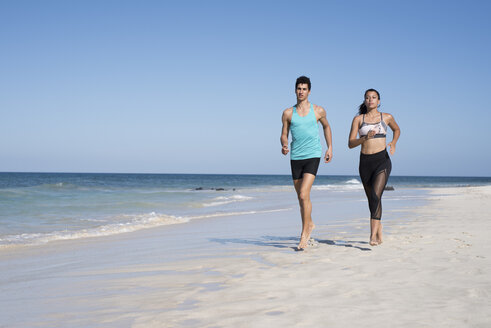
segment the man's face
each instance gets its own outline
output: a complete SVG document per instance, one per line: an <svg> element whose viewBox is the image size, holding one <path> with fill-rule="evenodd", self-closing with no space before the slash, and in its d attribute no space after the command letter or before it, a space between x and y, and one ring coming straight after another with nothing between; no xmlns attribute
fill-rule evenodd
<svg viewBox="0 0 491 328"><path fill-rule="evenodd" d="M303 101L303 100L307 99L310 94L310 92L308 88L308 84L304 83L305 84L298 84L296 88L296 96L298 101Z"/></svg>

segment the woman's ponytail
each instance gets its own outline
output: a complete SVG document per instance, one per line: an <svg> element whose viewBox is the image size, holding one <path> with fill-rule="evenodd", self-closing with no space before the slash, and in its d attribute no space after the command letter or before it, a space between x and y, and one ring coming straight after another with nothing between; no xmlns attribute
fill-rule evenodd
<svg viewBox="0 0 491 328"><path fill-rule="evenodd" d="M359 113L359 115L362 114L366 114L367 112L367 108L365 104L365 102L363 102L359 107L358 115Z"/></svg>

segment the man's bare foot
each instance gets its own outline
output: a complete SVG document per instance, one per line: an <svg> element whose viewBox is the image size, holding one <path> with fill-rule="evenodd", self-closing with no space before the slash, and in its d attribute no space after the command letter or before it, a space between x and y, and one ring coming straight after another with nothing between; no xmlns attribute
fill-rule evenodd
<svg viewBox="0 0 491 328"><path fill-rule="evenodd" d="M308 241L310 240L310 236L315 226L312 222L307 228L306 230L302 232L300 242L298 246L298 249L303 249L307 247L308 245Z"/></svg>
<svg viewBox="0 0 491 328"><path fill-rule="evenodd" d="M305 238L305 234L302 233L300 241L298 246L296 247L299 249L303 249L307 247L308 243L308 239Z"/></svg>
<svg viewBox="0 0 491 328"><path fill-rule="evenodd" d="M369 244L372 246L377 246L379 244L377 238L374 236L370 238L370 240Z"/></svg>
<svg viewBox="0 0 491 328"><path fill-rule="evenodd" d="M315 225L312 223L310 223L307 229L306 234L306 244L309 240L312 232L315 228Z"/></svg>

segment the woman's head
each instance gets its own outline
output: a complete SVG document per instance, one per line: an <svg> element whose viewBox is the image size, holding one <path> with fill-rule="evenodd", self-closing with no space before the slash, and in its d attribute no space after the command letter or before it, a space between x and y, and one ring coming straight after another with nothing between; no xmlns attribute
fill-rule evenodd
<svg viewBox="0 0 491 328"><path fill-rule="evenodd" d="M369 108L371 109L374 107L378 107L380 103L380 95L378 91L374 89L369 89L365 91L364 97L364 101L359 107L359 114L365 114L367 113Z"/></svg>

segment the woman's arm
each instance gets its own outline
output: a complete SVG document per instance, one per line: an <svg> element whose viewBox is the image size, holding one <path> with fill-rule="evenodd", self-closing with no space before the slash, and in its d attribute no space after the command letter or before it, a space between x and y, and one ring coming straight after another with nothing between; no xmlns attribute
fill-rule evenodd
<svg viewBox="0 0 491 328"><path fill-rule="evenodd" d="M360 145L368 139L368 136L360 137L362 138L357 138L359 126L359 120L360 120L359 116L355 116L357 117L353 118L352 124L350 132L348 146L350 149L356 147Z"/></svg>
<svg viewBox="0 0 491 328"><path fill-rule="evenodd" d="M396 145L400 135L400 129L394 118L391 114L387 114L388 124L391 129L392 129L393 133L393 137L392 141L388 144L390 153L392 155L395 153Z"/></svg>

